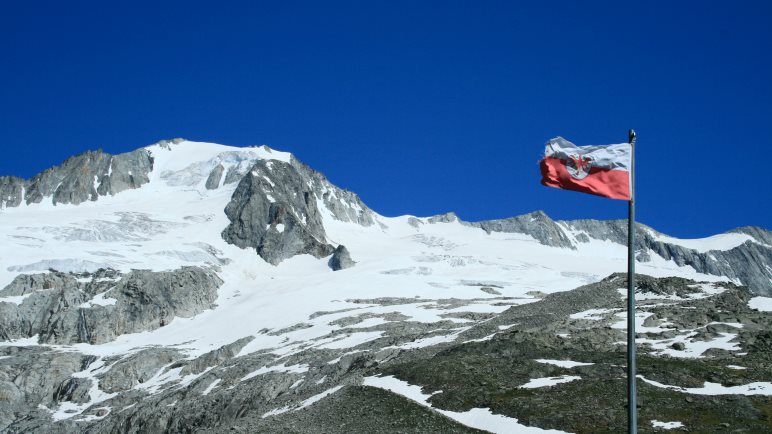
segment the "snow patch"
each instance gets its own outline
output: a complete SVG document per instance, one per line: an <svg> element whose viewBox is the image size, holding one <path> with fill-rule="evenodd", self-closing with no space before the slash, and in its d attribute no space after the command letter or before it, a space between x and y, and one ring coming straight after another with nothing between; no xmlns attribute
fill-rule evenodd
<svg viewBox="0 0 772 434"><path fill-rule="evenodd" d="M90 308L94 306L108 306L115 305L118 299L112 298L106 298L105 296L108 291L106 291L95 296L92 300L85 302L78 307L83 308Z"/></svg>
<svg viewBox="0 0 772 434"><path fill-rule="evenodd" d="M250 373L241 378L240 381L245 381L255 377L261 375L272 372L283 372L304 373L308 371L308 365L303 364L286 366L283 364L267 367L262 367L257 370Z"/></svg>
<svg viewBox="0 0 772 434"><path fill-rule="evenodd" d="M750 308L765 312L772 312L772 298L759 296L758 297L754 297L749 300L748 304Z"/></svg>
<svg viewBox="0 0 772 434"><path fill-rule="evenodd" d="M206 396L207 395L220 383L221 379L217 378L209 384L209 385L202 393L202 395Z"/></svg>
<svg viewBox="0 0 772 434"><path fill-rule="evenodd" d="M14 296L0 297L0 303L9 303L18 305L22 304L24 300L33 294L32 292L26 294L18 296Z"/></svg>
<svg viewBox="0 0 772 434"><path fill-rule="evenodd" d="M702 354L706 351L713 348L729 351L740 351L739 344L730 342L737 337L737 334L729 333L720 333L718 338L708 341L690 339L696 335L698 332L692 331L685 334L679 335L672 339L664 339L660 340L641 338L636 339L636 344L648 344L660 355L667 355L672 357L689 358L703 358ZM685 346L683 350L677 350L671 347L675 343L681 343Z"/></svg>
<svg viewBox="0 0 772 434"><path fill-rule="evenodd" d="M652 420L651 423L654 428L660 428L666 430L674 429L683 427L684 426L682 422L677 421L669 422L663 422L655 420Z"/></svg>
<svg viewBox="0 0 772 434"><path fill-rule="evenodd" d="M642 229L647 231L656 241L681 246L691 250L695 250L701 253L706 253L712 250L718 250L723 251L730 250L739 246L748 241L757 242L752 236L740 233L725 233L699 239L680 239L657 233L646 229Z"/></svg>
<svg viewBox="0 0 772 434"><path fill-rule="evenodd" d="M493 414L489 408L474 408L465 412L457 412L433 408L428 401L433 394L424 394L419 386L409 384L392 376L384 377L365 377L362 385L383 389L404 397L420 405L431 409L466 426L499 434L519 433L526 434L564 434L565 432L557 430L547 430L518 423L517 419L501 415Z"/></svg>
<svg viewBox="0 0 772 434"><path fill-rule="evenodd" d="M289 411L298 411L305 408L310 406L319 401L335 393L341 389L344 385L339 385L323 392L319 394L313 396L303 401L298 407L294 408L287 406L269 411L262 415L261 418L265 418L285 413Z"/></svg>
<svg viewBox="0 0 772 434"><path fill-rule="evenodd" d="M567 360L558 360L540 359L536 359L537 362L542 363L554 365L560 367L567 368L571 368L579 366L587 366L594 365L594 363L589 363L579 362Z"/></svg>
<svg viewBox="0 0 772 434"><path fill-rule="evenodd" d="M718 383L705 382L703 387L697 388L688 388L677 386L663 384L652 380L647 379L641 375L637 375L641 380L656 387L669 389L685 393L700 395L755 395L772 396L772 383L766 382L756 382L744 385L732 386L724 386Z"/></svg>
<svg viewBox="0 0 772 434"><path fill-rule="evenodd" d="M581 376L565 376L549 377L544 377L540 378L532 379L527 383L519 386L521 388L530 389L534 388L549 387L559 384L566 383L574 381L581 379Z"/></svg>

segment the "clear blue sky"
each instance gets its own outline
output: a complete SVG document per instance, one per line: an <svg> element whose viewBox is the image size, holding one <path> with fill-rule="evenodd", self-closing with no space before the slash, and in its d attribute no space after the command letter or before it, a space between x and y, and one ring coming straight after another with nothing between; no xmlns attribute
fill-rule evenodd
<svg viewBox="0 0 772 434"><path fill-rule="evenodd" d="M772 2L665 2L363 1L341 2L68 2L4 2L0 11L0 113L1 173L29 177L77 152L99 148L118 154L173 136L234 145L266 144L293 153L341 186L357 192L372 208L385 215L429 215L453 210L466 220L501 218L541 209L555 218L626 218L626 203L539 186L538 163L545 141L559 134L580 145L625 142L628 127L638 130L638 220L681 238L703 236L744 225L772 226L770 154L772 147Z"/></svg>

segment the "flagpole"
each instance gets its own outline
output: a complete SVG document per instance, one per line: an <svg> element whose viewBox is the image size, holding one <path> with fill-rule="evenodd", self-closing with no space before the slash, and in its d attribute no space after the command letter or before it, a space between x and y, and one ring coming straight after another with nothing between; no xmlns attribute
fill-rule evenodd
<svg viewBox="0 0 772 434"><path fill-rule="evenodd" d="M628 401L628 434L637 434L636 364L635 327L635 207L635 147L636 135L634 129L629 129L628 137L631 148L631 161L630 184L631 197L628 203L628 280L627 327Z"/></svg>

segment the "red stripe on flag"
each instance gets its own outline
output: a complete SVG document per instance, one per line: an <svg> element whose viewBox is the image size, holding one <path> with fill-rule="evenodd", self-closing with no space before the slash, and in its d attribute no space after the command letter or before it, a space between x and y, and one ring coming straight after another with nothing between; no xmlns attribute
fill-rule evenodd
<svg viewBox="0 0 772 434"><path fill-rule="evenodd" d="M630 200L630 185L629 172L622 170L612 170L595 167L592 168L584 179L577 179L571 176L566 167L566 162L557 158L545 157L540 164L542 176L541 183L545 186L582 192L614 199Z"/></svg>

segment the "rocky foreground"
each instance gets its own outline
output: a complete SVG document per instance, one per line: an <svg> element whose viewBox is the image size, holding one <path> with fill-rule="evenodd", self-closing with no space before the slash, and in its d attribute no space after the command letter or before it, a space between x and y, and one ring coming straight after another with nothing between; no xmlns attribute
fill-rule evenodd
<svg viewBox="0 0 772 434"><path fill-rule="evenodd" d="M331 331L325 345L290 345L283 355L267 350L238 355L251 338L245 338L192 359L175 347L149 347L118 357L101 357L59 348L56 343L77 343L147 326L149 320L162 324L169 314L190 315L208 306L219 281L206 270L190 268L171 273L137 272L127 276L104 270L93 275L48 274L46 278L69 282L66 290L46 291L47 281L41 276L23 276L0 292L0 296L28 296L15 309L38 308L34 322L13 322L13 312L4 312L0 326L1 336L34 337L39 345L20 346L9 340L0 349L0 431L12 433L260 432L332 433L357 432L483 432L497 426L524 432L530 427L578 433L623 432L626 426L625 385L624 275L616 275L571 291L538 296L540 301L511 307L499 314L475 312L473 300L423 300L395 298L349 301L381 310L316 312L308 322L327 321L341 327ZM639 431L656 433L664 429L691 432L772 432L772 313L753 309L753 296L744 286L698 283L684 279L639 277ZM113 301L93 310L106 314L95 330L70 307L94 301L109 280ZM420 303L449 311L447 315L432 324L408 321L393 306ZM193 304L183 304L157 288L196 277ZM334 342L377 331L379 338L339 349ZM294 336L310 324L300 323L286 329L261 331L267 334ZM496 295L496 287L480 283L481 296ZM505 296L498 303L512 304ZM80 414L66 418L68 410Z"/></svg>

